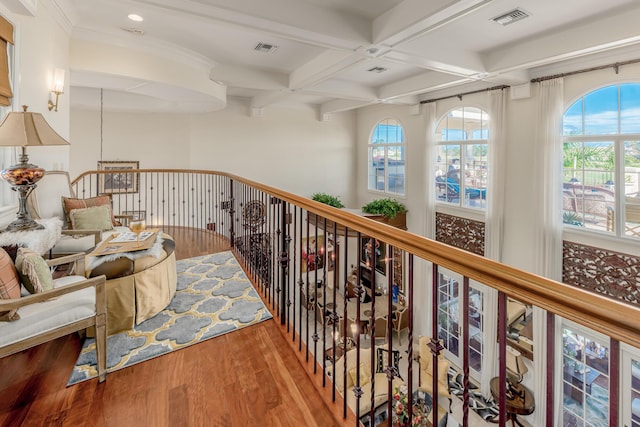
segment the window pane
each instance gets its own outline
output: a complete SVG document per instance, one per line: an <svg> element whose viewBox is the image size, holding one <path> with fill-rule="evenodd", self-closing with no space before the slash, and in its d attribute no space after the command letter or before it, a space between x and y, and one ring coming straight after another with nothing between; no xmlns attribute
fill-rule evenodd
<svg viewBox="0 0 640 427"><path fill-rule="evenodd" d="M563 223L601 231L615 232L612 219L615 205L614 172L615 151L613 142L570 142L564 144L563 149L564 166L563 179Z"/></svg>
<svg viewBox="0 0 640 427"><path fill-rule="evenodd" d="M640 84L634 83L632 84L624 84L620 85L620 112L621 116L620 121L620 133L640 133Z"/></svg>
<svg viewBox="0 0 640 427"><path fill-rule="evenodd" d="M640 237L640 141L634 141L632 142L625 142L624 146L625 158L625 198L624 202L625 208L625 213L624 217L625 223L625 229L624 234L633 237Z"/></svg>
<svg viewBox="0 0 640 427"><path fill-rule="evenodd" d="M488 144L473 144L464 146L464 191L465 196L464 206L475 208L486 208L486 187L488 175L487 167L488 163L487 153Z"/></svg>
<svg viewBox="0 0 640 427"><path fill-rule="evenodd" d="M405 163L404 146L397 145L399 146L392 146L387 148L388 182L388 192L402 195L406 192L404 188L405 182Z"/></svg>
<svg viewBox="0 0 640 427"><path fill-rule="evenodd" d="M369 189L384 191L385 187L385 162L384 155L385 151L384 146L379 147L370 147L369 182Z"/></svg>
<svg viewBox="0 0 640 427"><path fill-rule="evenodd" d="M391 143L402 142L404 141L403 132L401 125L395 120L391 119L387 119L379 123L374 130L372 137L371 143L375 144L384 143Z"/></svg>
<svg viewBox="0 0 640 427"><path fill-rule="evenodd" d="M582 115L583 99L581 98L573 104L566 112L563 119L563 135L582 135L583 133Z"/></svg>
<svg viewBox="0 0 640 427"><path fill-rule="evenodd" d="M607 345L592 338L581 335L565 328L562 337L563 355L563 407L564 426L569 420L581 422L588 426L607 426L609 417L609 380L608 376L609 364L609 350Z"/></svg>
<svg viewBox="0 0 640 427"><path fill-rule="evenodd" d="M436 194L437 200L443 201L451 203L459 204L460 178L460 145L442 145L437 147L436 180Z"/></svg>
<svg viewBox="0 0 640 427"><path fill-rule="evenodd" d="M618 85L603 88L590 93L584 97L584 118L585 134L590 135L618 134Z"/></svg>

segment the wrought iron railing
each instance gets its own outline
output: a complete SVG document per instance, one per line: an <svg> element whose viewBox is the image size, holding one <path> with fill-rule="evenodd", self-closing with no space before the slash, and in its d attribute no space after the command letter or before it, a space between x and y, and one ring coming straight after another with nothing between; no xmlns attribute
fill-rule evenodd
<svg viewBox="0 0 640 427"><path fill-rule="evenodd" d="M442 267L465 277L457 286L468 296L470 278L498 291L498 381L499 425L506 424L507 297L547 310L546 348L549 354L554 354L556 345L555 314L610 337L610 385L619 384L618 358L620 341L640 348L640 311L632 306L510 267L349 212L333 208L293 194L232 175L213 171L142 169L85 172L72 183L79 198L110 192L115 214L144 216L150 226L178 226L209 230L227 238L284 330L298 355L320 387L327 389L328 403L348 425L376 425L385 412L390 421L394 412L392 396L397 385L402 384L407 388L409 419L424 406L414 406L414 392L419 389L415 330L419 319L430 319L429 348L432 359L432 394L437 397L442 386L439 382L438 359L444 349L441 340L447 331L438 315L443 300L436 283ZM462 375L462 425L469 425L470 391L469 328L464 327L458 339L463 356L459 363ZM467 297L458 302L462 325L469 325L477 308ZM554 414L555 389L547 387L546 425L551 426L558 414ZM614 397L609 402L609 426L617 425L619 400ZM548 357L547 376L551 381L564 369ZM433 398L431 418L436 421L446 408L438 407L438 398ZM432 272L422 277L415 265L419 262ZM385 396L376 393L376 381L384 381ZM379 359L377 348L382 348L389 357ZM376 377L380 361L383 375ZM398 364L394 354L403 358Z"/></svg>

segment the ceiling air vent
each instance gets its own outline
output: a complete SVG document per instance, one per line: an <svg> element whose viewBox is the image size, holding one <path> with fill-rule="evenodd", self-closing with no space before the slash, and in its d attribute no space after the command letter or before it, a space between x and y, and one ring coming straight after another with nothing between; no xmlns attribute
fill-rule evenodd
<svg viewBox="0 0 640 427"><path fill-rule="evenodd" d="M273 53L278 47L278 46L271 44L259 42L255 47L254 50L264 53Z"/></svg>
<svg viewBox="0 0 640 427"><path fill-rule="evenodd" d="M366 71L370 72L381 73L387 71L387 68L377 66L372 68L371 68Z"/></svg>
<svg viewBox="0 0 640 427"><path fill-rule="evenodd" d="M139 28L123 28L121 29L132 34L141 36L145 34L144 30L143 30Z"/></svg>
<svg viewBox="0 0 640 427"><path fill-rule="evenodd" d="M516 7L516 9L496 17L492 18L491 20L501 25L507 25L526 18L530 16L530 14L522 9Z"/></svg>

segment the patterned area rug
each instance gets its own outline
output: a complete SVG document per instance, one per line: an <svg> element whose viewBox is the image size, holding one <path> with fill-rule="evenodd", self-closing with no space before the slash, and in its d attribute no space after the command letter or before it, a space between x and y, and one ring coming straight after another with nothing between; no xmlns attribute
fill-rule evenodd
<svg viewBox="0 0 640 427"><path fill-rule="evenodd" d="M176 294L167 308L152 318L143 322L132 330L116 334L108 337L107 366L109 373L229 332L263 321L272 317L231 252L220 253L177 261L178 281ZM97 376L95 345L95 340L87 337L67 385L71 385Z"/></svg>
<svg viewBox="0 0 640 427"><path fill-rule="evenodd" d="M487 399L478 391L477 387L471 383L469 393L469 408L474 411L487 422L497 422L499 415L499 411L497 403L490 397ZM458 373L455 369L450 368L448 373L449 383L451 393L462 400L464 389L463 383L464 379L462 374Z"/></svg>

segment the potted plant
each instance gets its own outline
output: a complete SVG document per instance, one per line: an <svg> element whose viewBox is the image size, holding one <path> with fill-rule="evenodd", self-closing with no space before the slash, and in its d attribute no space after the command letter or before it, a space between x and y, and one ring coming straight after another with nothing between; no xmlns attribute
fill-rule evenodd
<svg viewBox="0 0 640 427"><path fill-rule="evenodd" d="M312 200L332 206L338 208L344 208L344 205L338 197L329 194L323 193L316 193L311 196Z"/></svg>
<svg viewBox="0 0 640 427"><path fill-rule="evenodd" d="M388 198L374 200L362 207L362 211L370 218L399 228L406 229L406 215L407 209L403 204L394 199Z"/></svg>

